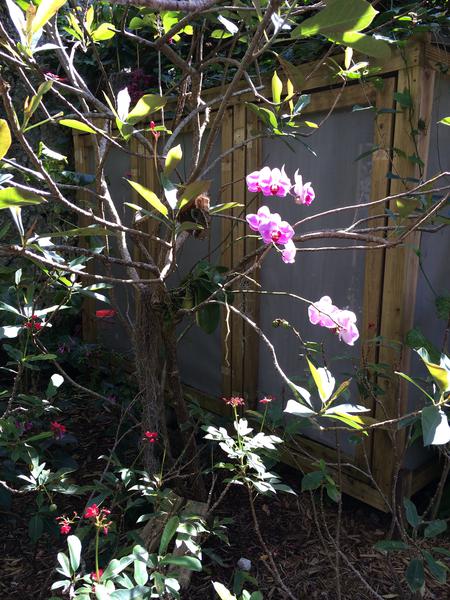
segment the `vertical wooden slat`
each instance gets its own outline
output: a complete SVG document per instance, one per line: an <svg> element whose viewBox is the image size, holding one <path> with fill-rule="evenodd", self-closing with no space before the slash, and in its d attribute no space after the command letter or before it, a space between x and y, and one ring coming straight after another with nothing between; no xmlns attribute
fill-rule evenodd
<svg viewBox="0 0 450 600"><path fill-rule="evenodd" d="M402 153L395 152L392 170L403 179L393 179L391 185L391 194L400 193L412 186L405 178L416 178L420 175L419 166L407 158L417 153L426 164L428 152L431 113L434 88L434 72L423 67L423 46L412 47L407 57L408 67L399 72L397 90L401 93L408 89L414 105L412 110L404 109L397 103L398 112L395 119L394 148L400 149ZM380 333L386 341L393 340L402 342L406 334L413 324L417 283L419 266L417 257L412 248L420 245L420 233L415 233L407 239L406 245L386 251ZM380 420L404 414L407 406L407 386L392 372L397 369L408 373L410 352L403 348L401 356L391 344L382 344L379 355L379 362L393 366L391 377L384 382L385 393L376 408L375 415ZM380 431L374 435L374 443L372 465L374 475L378 483L386 493L390 492L395 465L391 440L387 433ZM405 442L404 429L396 434L397 445L401 453ZM417 148L412 135L412 129L417 131ZM396 210L396 204L393 200L390 209ZM423 123L425 127L420 127L418 123Z"/></svg>
<svg viewBox="0 0 450 600"><path fill-rule="evenodd" d="M231 318L232 330L231 342L232 346L232 394L239 395L244 394L244 322L239 315L233 314ZM233 195L232 200L241 204L245 203L246 150L244 145L235 149L232 154L233 168ZM245 254L245 242L244 238L246 230L245 222L233 221L233 230L232 265L237 266ZM244 104L238 104L234 107L233 130L233 146L237 146L246 140L246 109ZM243 294L236 294L234 302L239 309L243 311ZM243 209L238 207L232 210L233 216L243 218Z"/></svg>
<svg viewBox="0 0 450 600"><path fill-rule="evenodd" d="M232 365L232 355L231 332L231 317L224 308L222 312L222 324L221 328L222 350L222 391L225 396L230 396L232 387L231 381ZM233 201L233 165L232 154L228 154L221 160L221 203L224 203ZM222 243L221 256L221 264L226 267L231 267L233 258L232 251L232 221L226 218L222 219L221 236ZM222 123L221 136L221 152L223 153L233 147L233 108L227 110Z"/></svg>
<svg viewBox="0 0 450 600"><path fill-rule="evenodd" d="M82 310L82 333L83 341L94 344L97 340L97 324L95 316L96 303L95 299L87 297L83 299ZM89 136L73 132L74 152L74 164L76 172L85 173L89 173L92 169L89 168ZM77 191L77 201L81 206L85 207L88 201L93 199L85 191ZM79 217L79 227L85 227L92 224L91 220L81 215ZM80 247L89 248L89 238L80 237ZM93 273L94 269L94 261L88 261L86 268L87 273ZM92 283L90 280L87 284Z"/></svg>
<svg viewBox="0 0 450 600"><path fill-rule="evenodd" d="M366 251L365 264L363 308L363 319L361 331L362 362L364 366L378 362L379 354L379 347L375 344L367 344L368 340L380 335L380 327L385 255L384 249ZM391 181L387 176L391 168L392 147L394 126L394 113L386 112L377 115L374 130L374 144L380 148L372 154L371 187L371 201L379 200L389 195ZM384 80L383 88L377 91L375 103L376 109L392 109L394 104L394 96L396 80L393 76ZM365 447L358 446L356 452L355 459L358 466L365 468L365 453L371 461L373 435L363 440ZM369 206L368 217L383 214L385 205ZM387 220L385 216L369 221L368 226L374 227L385 225ZM373 398L367 398L364 403L374 411L375 405Z"/></svg>
<svg viewBox="0 0 450 600"><path fill-rule="evenodd" d="M243 337L244 341L243 384L243 388L247 396L249 407L256 408L257 404L259 351L260 338L248 324L244 323ZM258 139L251 142L245 148L246 174L250 173L261 168L262 141ZM259 295L253 294L243 294L243 310L250 318L257 322L259 318ZM253 111L246 110L246 135L247 139L253 136L259 127L259 122ZM259 195L245 191L245 214L256 213L259 203ZM245 256L256 249L259 244L258 238L254 237L245 237ZM243 283L249 290L256 290L256 286L247 281ZM258 281L259 272L254 272L251 276L253 280Z"/></svg>

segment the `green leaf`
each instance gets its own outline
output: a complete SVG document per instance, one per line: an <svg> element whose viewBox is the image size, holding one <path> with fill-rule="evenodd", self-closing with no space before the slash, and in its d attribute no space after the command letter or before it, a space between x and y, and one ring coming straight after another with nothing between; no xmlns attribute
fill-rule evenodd
<svg viewBox="0 0 450 600"><path fill-rule="evenodd" d="M334 389L335 381L331 374L327 369L321 368L316 368L312 362L307 358L307 363L320 396L322 403L326 402L330 397Z"/></svg>
<svg viewBox="0 0 450 600"><path fill-rule="evenodd" d="M330 0L325 8L315 15L305 20L297 27L292 31L292 37L307 37L318 34L326 35L333 32L360 31L369 26L378 12L365 0Z"/></svg>
<svg viewBox="0 0 450 600"><path fill-rule="evenodd" d="M131 589L122 589L114 591L108 595L111 600L141 600L146 597L149 591L149 588L144 586L137 586Z"/></svg>
<svg viewBox="0 0 450 600"><path fill-rule="evenodd" d="M73 229L40 234L38 238L71 237L77 237L100 236L113 235L115 233L103 227L96 225L92 226L82 227Z"/></svg>
<svg viewBox="0 0 450 600"><path fill-rule="evenodd" d="M272 101L275 103L279 104L281 101L281 96L283 88L283 84L276 71L275 71L272 78Z"/></svg>
<svg viewBox="0 0 450 600"><path fill-rule="evenodd" d="M133 564L134 566L134 578L136 582L140 585L145 585L149 579L149 575L147 569L146 563L140 560L135 560Z"/></svg>
<svg viewBox="0 0 450 600"><path fill-rule="evenodd" d="M42 0L36 12L35 16L32 21L31 30L33 34L43 27L56 13L66 2L68 0Z"/></svg>
<svg viewBox="0 0 450 600"><path fill-rule="evenodd" d="M29 521L28 530L29 536L32 543L35 544L41 536L43 532L43 526L44 524L42 516L39 514L34 514Z"/></svg>
<svg viewBox="0 0 450 600"><path fill-rule="evenodd" d="M441 391L447 391L450 387L450 373L446 369L441 366L431 362L425 349L419 348L417 352L426 366L429 372L438 385Z"/></svg>
<svg viewBox="0 0 450 600"><path fill-rule="evenodd" d="M307 94L302 94L298 99L296 104L295 105L293 113L295 115L297 115L302 112L303 109L310 104L311 99L311 95Z"/></svg>
<svg viewBox="0 0 450 600"><path fill-rule="evenodd" d="M170 149L166 157L164 171L164 175L169 176L173 172L181 160L183 155L182 149L180 144Z"/></svg>
<svg viewBox="0 0 450 600"><path fill-rule="evenodd" d="M432 445L442 445L448 443L450 440L450 429L447 418L444 412L436 406L425 406L422 411L421 420L423 436L423 441L425 446Z"/></svg>
<svg viewBox="0 0 450 600"><path fill-rule="evenodd" d="M168 210L166 206L162 203L154 192L146 188L140 184L127 179L128 182L138 194L140 194L151 206L165 217L169 216L168 215Z"/></svg>
<svg viewBox="0 0 450 600"><path fill-rule="evenodd" d="M216 592L220 598L222 600L237 600L237 599L222 583L218 582L213 582L213 586Z"/></svg>
<svg viewBox="0 0 450 600"><path fill-rule="evenodd" d="M183 191L179 200L178 207L179 211L181 209L192 200L196 198L201 194L207 192L211 184L211 180L205 180L203 181L199 180L187 185Z"/></svg>
<svg viewBox="0 0 450 600"><path fill-rule="evenodd" d="M398 103L404 108L412 108L413 106L413 100L410 92L408 89L404 89L403 92L398 92L394 93L394 97L397 102Z"/></svg>
<svg viewBox="0 0 450 600"><path fill-rule="evenodd" d="M424 536L427 538L432 538L446 531L447 527L447 522L443 520L435 520L428 524L424 531Z"/></svg>
<svg viewBox="0 0 450 600"><path fill-rule="evenodd" d="M226 210L235 208L242 207L245 205L237 202L227 202L229 203L225 203L217 205L216 205L210 209L210 214L215 214Z"/></svg>
<svg viewBox="0 0 450 600"><path fill-rule="evenodd" d="M103 41L110 39L115 36L114 25L111 23L103 23L92 32L92 38L94 42Z"/></svg>
<svg viewBox="0 0 450 600"><path fill-rule="evenodd" d="M320 487L324 480L324 475L322 471L314 471L304 475L302 479L301 486L302 491L307 491L314 490Z"/></svg>
<svg viewBox="0 0 450 600"><path fill-rule="evenodd" d="M382 552L399 551L406 550L410 547L406 543L400 540L384 540L377 542L374 546L375 549Z"/></svg>
<svg viewBox="0 0 450 600"><path fill-rule="evenodd" d="M267 126L272 130L277 129L278 131L278 121L274 112L265 108L256 105L251 103L245 103L263 122Z"/></svg>
<svg viewBox="0 0 450 600"><path fill-rule="evenodd" d="M89 126L83 122L78 120L72 119L62 119L59 121L59 125L60 124L67 127L84 132L94 134L97 132Z"/></svg>
<svg viewBox="0 0 450 600"><path fill-rule="evenodd" d="M24 362L34 362L38 361L55 360L58 358L57 355L53 354L41 354L39 355L32 355L26 356L21 360Z"/></svg>
<svg viewBox="0 0 450 600"><path fill-rule="evenodd" d="M446 117L444 118L437 122L448 126L450 126L450 117Z"/></svg>
<svg viewBox="0 0 450 600"><path fill-rule="evenodd" d="M158 554L163 555L167 552L167 549L171 540L176 533L178 527L180 522L178 516L172 516L168 521L162 534Z"/></svg>
<svg viewBox="0 0 450 600"><path fill-rule="evenodd" d="M411 560L408 566L405 574L407 583L412 592L416 592L420 590L423 586L425 582L424 577L424 569L423 562L416 558Z"/></svg>
<svg viewBox="0 0 450 600"><path fill-rule="evenodd" d="M39 86L36 94L29 100L27 99L25 103L24 114L24 119L21 128L23 130L25 129L31 117L37 109L41 102L44 95L52 88L53 82L51 81L46 81Z"/></svg>
<svg viewBox="0 0 450 600"><path fill-rule="evenodd" d="M422 553L426 561L429 570L434 579L436 579L440 584L445 584L447 579L447 569L445 565L440 562L436 561L430 552L422 549Z"/></svg>
<svg viewBox="0 0 450 600"><path fill-rule="evenodd" d="M0 190L0 209L25 206L26 205L36 205L44 202L44 198L36 194L11 187L8 187Z"/></svg>
<svg viewBox="0 0 450 600"><path fill-rule="evenodd" d="M150 94L142 96L135 106L126 118L126 122L134 126L138 122L152 113L164 107L168 99L158 95Z"/></svg>
<svg viewBox="0 0 450 600"><path fill-rule="evenodd" d="M421 523L421 519L418 514L415 504L408 498L404 498L403 503L405 510L405 515L408 522L413 528L417 528Z"/></svg>
<svg viewBox="0 0 450 600"><path fill-rule="evenodd" d="M61 569L62 574L69 578L71 577L70 564L69 559L66 554L65 554L61 552L57 554L57 560L60 566L60 571Z"/></svg>
<svg viewBox="0 0 450 600"><path fill-rule="evenodd" d="M201 561L197 558L192 556L168 556L158 563L163 565L168 564L188 569L192 571L200 572L202 569Z"/></svg>
<svg viewBox="0 0 450 600"><path fill-rule="evenodd" d="M391 50L389 44L383 40L377 39L371 36L366 35L357 31L348 31L342 34L332 33L328 35L329 39L344 46L352 48L362 54L383 60L389 59L391 55Z"/></svg>
<svg viewBox="0 0 450 600"><path fill-rule="evenodd" d="M5 156L9 149L11 145L12 141L10 130L7 121L3 119L0 119L0 161Z"/></svg>
<svg viewBox="0 0 450 600"><path fill-rule="evenodd" d="M68 546L69 552L70 564L72 572L76 572L80 565L81 555L81 551L82 547L81 542L77 536L73 535L69 535L67 539Z"/></svg>

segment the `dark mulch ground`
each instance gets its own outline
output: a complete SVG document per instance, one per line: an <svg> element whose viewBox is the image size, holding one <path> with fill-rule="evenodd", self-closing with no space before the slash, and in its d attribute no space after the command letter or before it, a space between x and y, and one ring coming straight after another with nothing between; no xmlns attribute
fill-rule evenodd
<svg viewBox="0 0 450 600"><path fill-rule="evenodd" d="M257 503L257 511L262 533L286 584L299 600L337 600L334 550L330 543L323 544L318 536L311 499L307 493L298 496L280 495L275 498L261 498ZM34 501L27 497L15 498L9 511L0 511L0 600L47 600L51 595L49 589L54 578L55 553L65 547L65 539L44 537L34 549L28 539L28 520ZM222 566L206 560L203 573L193 575L191 589L184 596L185 600L217 600L211 585L211 580L219 581L231 587L233 574L238 560L243 557L252 561L251 575L256 578L266 600L283 600L286 596L267 568L268 559L255 534L247 497L241 487L232 490L218 513L220 517L233 516L233 523L228 527L230 546L213 541L207 543L223 562ZM389 557L389 562L373 548L375 542L384 538L390 522L389 517L348 497L344 497L341 532L341 548L352 565L378 594L387 600L411 598L404 581L407 558L404 553ZM111 415L102 411L89 409L84 404L81 409L65 415L79 442L77 459L82 466L77 475L78 483L86 483L82 479L102 471L105 462L97 460L99 455L107 452L113 442L109 434ZM367 600L374 598L349 565L340 561L341 600ZM428 577L429 586L424 597L429 600L446 600L450 598L450 586L440 586ZM329 530L334 536L336 524L336 505L327 500L324 504L324 512ZM300 474L281 466L278 471L288 483L298 488ZM81 510L84 504L67 497L58 512ZM439 545L450 550L450 535L439 538Z"/></svg>

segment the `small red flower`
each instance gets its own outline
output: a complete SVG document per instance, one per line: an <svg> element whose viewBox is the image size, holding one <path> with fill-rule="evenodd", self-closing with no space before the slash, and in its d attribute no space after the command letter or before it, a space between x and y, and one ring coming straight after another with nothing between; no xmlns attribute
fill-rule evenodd
<svg viewBox="0 0 450 600"><path fill-rule="evenodd" d="M229 398L223 398L223 401L228 405L230 405L234 407L241 406L245 405L245 401L243 398L239 397L231 397Z"/></svg>
<svg viewBox="0 0 450 600"><path fill-rule="evenodd" d="M75 511L71 518L65 515L59 516L55 519L60 529L60 533L64 535L69 534L72 529L72 525L79 519L78 515Z"/></svg>
<svg viewBox="0 0 450 600"><path fill-rule="evenodd" d="M275 399L271 396L267 396L258 401L261 404L266 404L270 403Z"/></svg>
<svg viewBox="0 0 450 600"><path fill-rule="evenodd" d="M97 310L95 314L97 318L108 318L113 317L116 315L116 311L112 309L104 309L102 310Z"/></svg>
<svg viewBox="0 0 450 600"><path fill-rule="evenodd" d="M58 75L51 72L44 72L44 75L47 77L56 81L62 82L66 82L69 80L65 77L61 77Z"/></svg>
<svg viewBox="0 0 450 600"><path fill-rule="evenodd" d="M152 444L156 442L158 438L158 434L159 433L155 432L146 431L144 434L144 440L146 440L150 443Z"/></svg>
<svg viewBox="0 0 450 600"><path fill-rule="evenodd" d="M36 315L32 315L29 319L24 325L24 327L37 331L38 331L42 328L42 323L38 320L40 319Z"/></svg>
<svg viewBox="0 0 450 600"><path fill-rule="evenodd" d="M91 518L96 518L98 517L100 513L100 509L99 508L96 504L91 504L86 510L84 514L84 518L88 519Z"/></svg>
<svg viewBox="0 0 450 600"><path fill-rule="evenodd" d="M158 140L160 136L160 132L158 131L156 131L156 125L154 121L151 121L150 124L150 130L156 142Z"/></svg>
<svg viewBox="0 0 450 600"><path fill-rule="evenodd" d="M104 527L103 528L103 533L105 536L108 535L109 528L106 526Z"/></svg>
<svg viewBox="0 0 450 600"><path fill-rule="evenodd" d="M104 571L102 568L99 568L98 571L98 577L96 572L95 571L90 574L90 576L92 580L97 582L100 581Z"/></svg>
<svg viewBox="0 0 450 600"><path fill-rule="evenodd" d="M64 425L56 421L52 421L50 424L50 428L53 433L55 438L57 439L61 439L67 432L67 427Z"/></svg>

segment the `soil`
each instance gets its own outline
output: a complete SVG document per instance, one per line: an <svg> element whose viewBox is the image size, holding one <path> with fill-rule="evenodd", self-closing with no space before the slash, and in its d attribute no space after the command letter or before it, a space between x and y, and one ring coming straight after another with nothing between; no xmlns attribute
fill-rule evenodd
<svg viewBox="0 0 450 600"><path fill-rule="evenodd" d="M340 547L342 551L339 568L340 596L337 590L336 555L333 544L324 540L323 520L320 516L322 539L318 534L311 496L307 492L297 495L281 494L276 497L260 497L255 504L261 531L267 547L272 554L282 579L298 600L368 600L378 597L368 589L369 585L382 599L413 599L406 585L404 575L409 559L405 552L384 556L372 548L376 542L385 538L390 526L390 517L344 495L340 536ZM229 545L211 538L204 546L217 557L219 564L205 554L203 571L193 575L189 590L183 594L183 600L217 600L210 581L219 581L231 588L238 561L242 558L252 561L249 575L257 580L258 587L249 582L243 586L250 591L257 589L264 593L264 600L284 600L287 596L271 573L268 555L258 540L252 520L248 499L244 489L237 486L232 488L217 513L218 518L233 517L228 527ZM28 538L28 521L35 505L32 496L14 497L10 510L0 510L0 600L48 600L52 595L50 587L55 578L56 552L65 549L65 538L45 534L34 548ZM77 483L85 483L104 469L104 461L97 459L111 448L113 440L107 431L114 431L112 414L97 410L89 410L84 402L83 408L64 415L79 442L76 458L81 466L77 474ZM423 597L429 600L445 600L450 598L450 585L440 585L427 574L427 588ZM323 516L331 536L336 536L337 505L325 497L323 504ZM58 514L75 510L82 511L86 498L65 497L58 507ZM299 490L300 474L286 467L278 466L276 470L284 481ZM423 548L439 545L450 550L450 534L442 534L435 543L428 542ZM321 507L315 495L316 507ZM442 558L448 565L450 559Z"/></svg>

